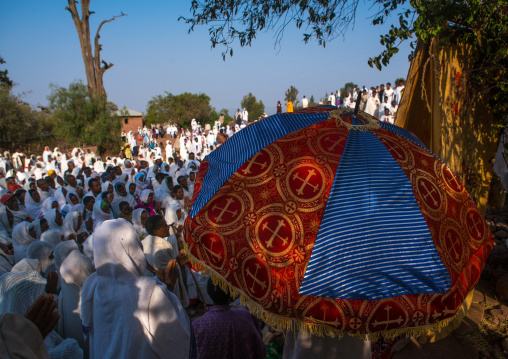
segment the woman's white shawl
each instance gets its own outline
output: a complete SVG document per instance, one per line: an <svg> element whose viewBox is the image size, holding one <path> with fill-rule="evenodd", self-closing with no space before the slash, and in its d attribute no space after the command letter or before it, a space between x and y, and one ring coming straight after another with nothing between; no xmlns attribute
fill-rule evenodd
<svg viewBox="0 0 508 359"><path fill-rule="evenodd" d="M140 239L132 225L122 219L105 221L94 233L93 247L96 272L88 277L84 284L82 292L82 325L89 330L90 346L90 358L158 358L170 356L174 358L188 358L191 338L191 325L186 313L175 295L169 292L166 287L155 278L145 277L146 260L141 247Z"/></svg>
<svg viewBox="0 0 508 359"><path fill-rule="evenodd" d="M62 264L60 268L61 288L58 299L58 310L60 317L58 324L57 331L63 338L72 338L76 340L84 351L88 353L88 346L84 338L81 325L81 292L83 284L88 276L93 273L95 269L90 258L84 255L77 250L73 250L67 257Z"/></svg>
<svg viewBox="0 0 508 359"><path fill-rule="evenodd" d="M25 221L20 223L14 227L12 235L14 255L14 262L16 263L23 259L27 257L27 252L29 245L35 241L35 239L29 233L30 228L33 226L31 223Z"/></svg>
<svg viewBox="0 0 508 359"><path fill-rule="evenodd" d="M42 214L43 201L39 199L39 202L35 202L29 192L27 192L25 196L25 207L28 214L32 219L38 219Z"/></svg>

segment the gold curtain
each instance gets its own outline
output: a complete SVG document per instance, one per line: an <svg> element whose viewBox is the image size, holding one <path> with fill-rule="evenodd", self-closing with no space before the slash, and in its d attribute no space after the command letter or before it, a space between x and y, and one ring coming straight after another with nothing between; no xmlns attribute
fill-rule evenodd
<svg viewBox="0 0 508 359"><path fill-rule="evenodd" d="M474 53L471 53L469 46L452 46L440 47L436 38L429 44L418 44L408 74L406 86L398 111L395 124L416 134L430 150L444 161L463 183L482 213L486 211L493 171L493 160L497 147L497 137L493 128L494 120L488 101L488 91L479 91L468 83L468 78L474 71Z"/></svg>

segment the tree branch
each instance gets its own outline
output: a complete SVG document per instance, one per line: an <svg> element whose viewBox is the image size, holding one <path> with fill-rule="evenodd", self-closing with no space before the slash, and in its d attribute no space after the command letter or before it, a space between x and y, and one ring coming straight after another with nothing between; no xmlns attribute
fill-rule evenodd
<svg viewBox="0 0 508 359"><path fill-rule="evenodd" d="M102 75L104 71L113 66L113 64L108 65L103 61L105 65L105 66L101 68L101 61L100 56L101 46L99 42L100 36L100 32L102 28L103 25L109 22L111 22L120 17L127 16L127 15L122 12L121 15L117 15L112 17L111 19L102 21L97 30L94 43L95 49L94 59L96 72L97 71L101 70L99 69L104 69L101 73L97 73L97 76Z"/></svg>

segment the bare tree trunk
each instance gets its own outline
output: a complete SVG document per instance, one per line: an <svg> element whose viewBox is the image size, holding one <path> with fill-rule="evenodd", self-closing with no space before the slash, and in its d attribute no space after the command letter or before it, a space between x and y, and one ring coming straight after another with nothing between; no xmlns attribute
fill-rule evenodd
<svg viewBox="0 0 508 359"><path fill-rule="evenodd" d="M100 54L102 47L99 42L100 37L99 33L104 24L110 22L119 17L126 16L126 14L117 15L110 19L102 21L98 28L95 38L94 45L95 53L92 50L89 21L90 15L94 13L89 11L90 0L81 0L81 19L76 6L77 1L73 0L68 0L69 7L64 8L71 13L78 34L87 80L88 90L91 95L105 95L103 79L104 72L114 65L103 60L101 62Z"/></svg>

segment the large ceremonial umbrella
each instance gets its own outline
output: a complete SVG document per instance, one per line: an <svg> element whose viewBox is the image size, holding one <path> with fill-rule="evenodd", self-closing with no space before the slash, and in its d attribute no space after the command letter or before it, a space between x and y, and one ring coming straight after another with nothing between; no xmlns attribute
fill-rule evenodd
<svg viewBox="0 0 508 359"><path fill-rule="evenodd" d="M254 123L236 134L204 160L199 171L191 210L185 224L185 241L191 258L202 264L222 286L240 295L249 308L267 322L285 328L308 330L313 333L331 335L345 331L358 335L373 334L393 335L404 332L415 334L431 327L439 328L452 318L477 282L492 245L492 233L464 187L448 167L409 132L391 124L381 123L362 112L356 118L351 111L323 106L288 114L275 115Z"/></svg>

